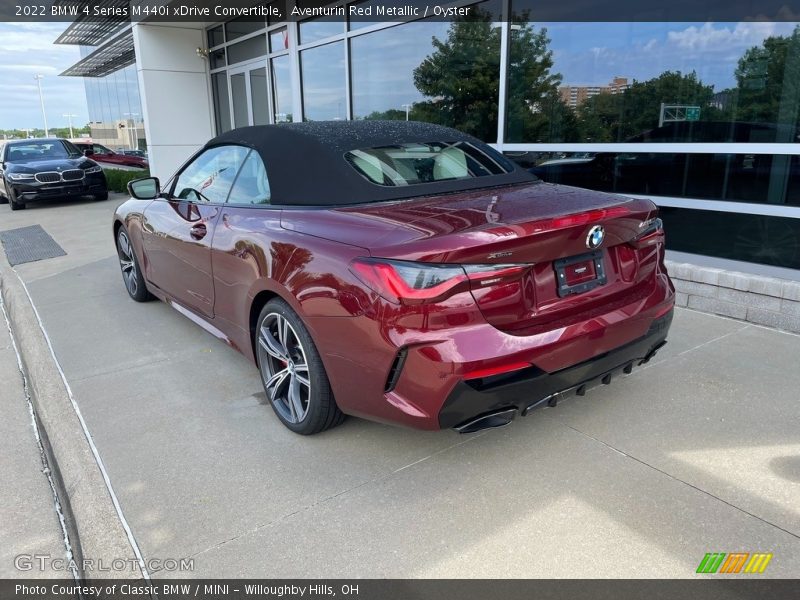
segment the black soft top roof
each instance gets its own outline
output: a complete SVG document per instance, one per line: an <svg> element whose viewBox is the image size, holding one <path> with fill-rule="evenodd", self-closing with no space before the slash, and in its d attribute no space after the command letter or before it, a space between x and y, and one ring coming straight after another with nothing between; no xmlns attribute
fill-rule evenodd
<svg viewBox="0 0 800 600"><path fill-rule="evenodd" d="M231 130L209 141L206 147L228 144L236 144L250 147L259 153L267 170L273 204L282 205L323 206L356 204L392 200L518 183L530 182L536 178L493 149L477 139L451 128L421 122L364 120L294 123L247 127ZM510 172L504 174L483 176L474 178L400 186L383 186L372 183L356 171L343 156L349 151L405 143L446 142L451 143L459 141L469 142L491 156Z"/></svg>

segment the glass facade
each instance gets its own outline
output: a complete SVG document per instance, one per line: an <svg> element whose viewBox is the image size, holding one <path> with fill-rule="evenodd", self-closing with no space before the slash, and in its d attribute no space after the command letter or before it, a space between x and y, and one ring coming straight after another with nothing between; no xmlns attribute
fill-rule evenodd
<svg viewBox="0 0 800 600"><path fill-rule="evenodd" d="M218 130L252 123L336 119L404 119L428 121L458 128L494 145L547 181L651 198L660 206L668 227L669 248L800 269L800 128L800 29L796 23L538 23L513 0L489 0L475 3L471 17L450 22L423 20L395 23L311 19L297 23L248 23L246 32L236 22L209 28L210 61ZM230 58L245 41L252 50L234 64ZM255 85L252 68L266 81ZM371 5L364 0L345 4Z"/></svg>
<svg viewBox="0 0 800 600"><path fill-rule="evenodd" d="M117 150L138 148L145 151L147 146L142 113L137 73L135 65L131 65L106 76L98 78L90 77L83 78L86 95L92 139L96 142ZM80 51L82 56L88 55L94 48L83 46Z"/></svg>
<svg viewBox="0 0 800 600"><path fill-rule="evenodd" d="M135 146L135 138L138 137L140 149L146 148L138 81L135 65L131 65L104 77L98 78L84 77L84 81L89 115L93 139L113 140L123 145L117 147L130 148ZM88 55L94 48L81 46L81 57ZM136 137L132 131L135 123L137 128Z"/></svg>
<svg viewBox="0 0 800 600"><path fill-rule="evenodd" d="M347 118L346 105L345 49L343 40L304 50L300 54L300 60L302 83L303 110L304 120L308 121L325 120L342 120Z"/></svg>

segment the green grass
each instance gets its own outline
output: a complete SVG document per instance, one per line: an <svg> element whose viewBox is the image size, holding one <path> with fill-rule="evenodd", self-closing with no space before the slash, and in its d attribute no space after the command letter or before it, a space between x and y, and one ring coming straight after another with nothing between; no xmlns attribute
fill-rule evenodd
<svg viewBox="0 0 800 600"><path fill-rule="evenodd" d="M149 170L136 170L104 169L109 191L112 192L127 193L127 183L132 180L148 177L150 176Z"/></svg>

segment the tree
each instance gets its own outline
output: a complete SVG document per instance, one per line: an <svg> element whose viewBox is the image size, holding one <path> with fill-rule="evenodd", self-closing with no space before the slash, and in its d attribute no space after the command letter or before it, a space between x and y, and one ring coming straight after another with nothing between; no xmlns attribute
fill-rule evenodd
<svg viewBox="0 0 800 600"><path fill-rule="evenodd" d="M28 137L28 131L19 129L9 129L7 130L0 130L0 138L5 137L9 139L23 139ZM58 127L56 128L49 128L48 132L51 137L56 137L69 138L69 127ZM74 126L73 132L76 137L83 133L90 134L90 126L87 124L82 127ZM45 133L43 127L29 130L31 137L38 138L44 137Z"/></svg>
<svg viewBox="0 0 800 600"><path fill-rule="evenodd" d="M414 83L418 90L430 100L415 103L411 111L412 118L458 128L483 140L491 142L497 140L497 126L500 58L500 28L493 24L493 15L485 10L478 10L471 18L455 20L449 27L447 38L443 41L434 36L432 40L434 50L413 72Z"/></svg>
<svg viewBox="0 0 800 600"><path fill-rule="evenodd" d="M363 118L366 120L406 120L406 113L404 110L396 109L389 109L385 111L374 111Z"/></svg>
<svg viewBox="0 0 800 600"><path fill-rule="evenodd" d="M589 98L577 108L577 116L580 131L579 138L574 141L585 142L613 142L619 140L624 112L623 94L613 94L603 93Z"/></svg>
<svg viewBox="0 0 800 600"><path fill-rule="evenodd" d="M546 28L535 31L529 22L528 13L513 19L509 44L508 86L507 101L507 142L547 142L570 141L576 135L577 121L573 112L560 99L557 91L563 77L559 74L551 72L553 65L552 51L548 49L549 41Z"/></svg>
<svg viewBox="0 0 800 600"><path fill-rule="evenodd" d="M787 125L786 130L793 132L786 141L795 141L793 131L798 121L798 112L800 108L800 25L788 36L773 36L763 40L762 45L749 48L739 60L735 75L737 82L735 109L736 120L748 122L779 123Z"/></svg>
<svg viewBox="0 0 800 600"><path fill-rule="evenodd" d="M665 71L655 78L642 82L636 81L621 94L599 94L587 100L578 110L582 141L605 141L622 142L634 136L658 127L661 103L701 106L701 120L707 121L720 120L722 112L710 105L714 94L713 86L702 84L695 71L685 75L679 71Z"/></svg>

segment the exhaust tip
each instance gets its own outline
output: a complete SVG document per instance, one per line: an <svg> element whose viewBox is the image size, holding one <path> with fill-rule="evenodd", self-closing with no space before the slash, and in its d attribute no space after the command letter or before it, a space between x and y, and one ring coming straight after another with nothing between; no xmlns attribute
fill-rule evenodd
<svg viewBox="0 0 800 600"><path fill-rule="evenodd" d="M459 433L464 434L477 432L482 430L503 427L510 424L516 416L517 408L509 408L476 418L453 428Z"/></svg>
<svg viewBox="0 0 800 600"><path fill-rule="evenodd" d="M640 366L649 362L657 353L657 352L667 344L667 340L663 340L650 349L650 350L645 356L639 363Z"/></svg>

